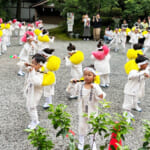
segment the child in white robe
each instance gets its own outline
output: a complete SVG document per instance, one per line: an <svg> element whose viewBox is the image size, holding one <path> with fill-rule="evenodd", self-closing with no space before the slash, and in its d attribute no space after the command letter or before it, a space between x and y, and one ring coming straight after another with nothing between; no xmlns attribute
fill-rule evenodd
<svg viewBox="0 0 150 150"><path fill-rule="evenodd" d="M83 73L84 81L82 84L81 82L76 84L75 91L74 91L78 96L78 105L79 123L79 143L78 148L79 150L83 150L84 146L84 137L88 134L88 130L89 126L87 122L88 120L88 118L84 117L83 116L84 113L87 113L89 117L91 113L96 113L97 116L98 114L98 106L99 100L100 100L104 99L106 95L101 89L98 84L96 84L95 85L94 80L97 74L95 70L90 66L85 68L84 67ZM92 150L96 150L96 146L95 139L93 136L90 136L90 145Z"/></svg>
<svg viewBox="0 0 150 150"><path fill-rule="evenodd" d="M54 49L49 49L47 48L43 50L41 54L48 60L46 62L41 69L41 71L44 71L42 72L47 73L48 71L52 71L53 73L59 69L61 61L59 57L53 55L54 50L55 51ZM52 99L54 95L55 91L56 77L55 78L55 83L49 86L45 86L44 89L44 97L46 97L45 104L44 102L43 108L45 109L49 108L49 105L52 104Z"/></svg>
<svg viewBox="0 0 150 150"><path fill-rule="evenodd" d="M69 53L69 57L65 57L66 65L66 66L70 66L71 68L71 80L80 80L80 78L81 78L83 74L82 69L82 62L84 59L84 55L81 51L77 51L75 46L70 43L68 47L67 48L68 52L69 51L68 55ZM67 94L68 92L70 96L69 95L69 99L76 99L77 97L77 95L75 95L74 90L74 85L75 87L74 83L71 82L70 81L66 90Z"/></svg>
<svg viewBox="0 0 150 150"><path fill-rule="evenodd" d="M142 37L141 33L139 33L139 28L136 27L134 31L129 32L128 34L130 37L129 43L131 43L131 47L132 49L134 44L138 44L139 38L143 38Z"/></svg>
<svg viewBox="0 0 150 150"><path fill-rule="evenodd" d="M119 49L119 46L121 42L119 29L117 28L116 28L114 33L113 34L113 38L109 45L110 50L112 47L115 47L115 51L116 53Z"/></svg>
<svg viewBox="0 0 150 150"><path fill-rule="evenodd" d="M110 59L111 57L109 53L110 52L109 48L105 45L103 45L101 41L100 41L97 46L97 51L92 52L91 58L94 62L94 66L96 70L100 75L101 82L100 86L106 88L104 87L109 87L110 81L109 75L110 73Z"/></svg>
<svg viewBox="0 0 150 150"><path fill-rule="evenodd" d="M23 44L22 39L23 34L24 35L26 31L26 27L25 22L23 22L19 24L20 29L19 36L20 34L20 38L19 45L22 45Z"/></svg>
<svg viewBox="0 0 150 150"><path fill-rule="evenodd" d="M42 33L38 36L38 48L39 52L46 48L50 48L50 43L53 43L55 38L54 37L50 38L49 36L49 33L46 29L42 29Z"/></svg>
<svg viewBox="0 0 150 150"><path fill-rule="evenodd" d="M122 28L121 32L120 32L121 46L123 49L123 53L125 53L126 47L126 41L127 37L126 28Z"/></svg>
<svg viewBox="0 0 150 150"><path fill-rule="evenodd" d="M150 48L150 27L148 27L148 33L144 35L145 39L144 44L144 53L146 53Z"/></svg>
<svg viewBox="0 0 150 150"><path fill-rule="evenodd" d="M128 81L125 86L124 91L124 97L123 108L127 113L128 120L127 120L129 123L134 116L131 112L132 109L134 109L140 112L143 110L138 106L138 99L144 96L145 79L149 77L150 77L148 69L148 57L147 59L144 55L140 55L135 59L137 60L130 60L130 62L128 62L129 68L130 69L129 71L127 66L126 68L127 63L125 66L127 72L127 69L129 73L128 76Z"/></svg>
<svg viewBox="0 0 150 150"><path fill-rule="evenodd" d="M31 51L33 51L34 48L32 44L33 38L33 36L28 34L25 35L23 40L25 41L23 42L26 42L23 47L19 55L20 60L17 65L19 66L18 76L24 76L25 74L23 71L24 67L24 63L29 63L29 58Z"/></svg>

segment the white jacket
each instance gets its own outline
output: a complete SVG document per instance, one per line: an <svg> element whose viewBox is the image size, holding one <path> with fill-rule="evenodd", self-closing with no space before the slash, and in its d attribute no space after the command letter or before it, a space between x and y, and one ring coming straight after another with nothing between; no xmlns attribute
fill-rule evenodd
<svg viewBox="0 0 150 150"><path fill-rule="evenodd" d="M99 60L97 59L92 55L91 54L91 59L94 60L94 66L97 72L101 74L99 75L109 74L110 72L110 59L111 57L109 53L106 57L105 55L105 58L103 60Z"/></svg>

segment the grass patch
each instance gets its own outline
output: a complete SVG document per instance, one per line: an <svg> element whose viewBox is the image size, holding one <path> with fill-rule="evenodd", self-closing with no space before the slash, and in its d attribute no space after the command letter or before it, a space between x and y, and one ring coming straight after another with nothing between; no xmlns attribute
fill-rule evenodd
<svg viewBox="0 0 150 150"><path fill-rule="evenodd" d="M51 36L56 36L54 37L58 40L67 41L77 41L82 39L78 38L80 39L74 38L70 38L68 33L66 33L66 28L62 26L58 26L60 27L54 28L49 30L49 32Z"/></svg>

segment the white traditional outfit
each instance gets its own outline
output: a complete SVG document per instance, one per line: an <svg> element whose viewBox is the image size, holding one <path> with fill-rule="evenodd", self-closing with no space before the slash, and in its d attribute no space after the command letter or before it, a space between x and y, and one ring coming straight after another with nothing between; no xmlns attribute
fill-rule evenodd
<svg viewBox="0 0 150 150"><path fill-rule="evenodd" d="M94 62L94 66L97 72L100 74L101 84L102 87L108 87L110 83L110 77L109 79L110 69L110 60L111 56L110 56L108 47L106 46L104 46L102 47L103 51L100 51L92 52L91 58Z"/></svg>
<svg viewBox="0 0 150 150"><path fill-rule="evenodd" d="M26 31L26 26L25 25L21 25L19 34L20 38L19 45L22 45L23 44L22 39L22 35L23 37Z"/></svg>
<svg viewBox="0 0 150 150"><path fill-rule="evenodd" d="M138 44L139 37L140 38L142 38L142 35L140 33L136 33L131 31L131 32L128 33L128 34L130 37L129 43L131 43L131 47L132 49L134 44Z"/></svg>
<svg viewBox="0 0 150 150"><path fill-rule="evenodd" d="M82 63L77 64L73 64L68 57L65 57L66 65L66 66L70 66L71 68L71 80L81 80L79 79L83 76L82 67ZM70 82L68 85L68 88L67 86L66 92L68 92L71 96L72 97L76 97L74 90L74 88L75 84Z"/></svg>
<svg viewBox="0 0 150 150"><path fill-rule="evenodd" d="M148 33L144 35L145 39L144 44L144 53L146 53L150 48L150 33L148 31Z"/></svg>
<svg viewBox="0 0 150 150"><path fill-rule="evenodd" d="M88 120L88 118L84 117L83 116L84 113L87 113L89 118L91 113L97 113L95 114L97 117L98 113L98 108L99 100L101 100L100 95L103 95L103 98L105 98L105 94L106 95L97 84L93 83L92 82L93 88L89 89L86 89L84 86L85 83L80 83L76 84L75 92L78 96L78 105L79 123L79 143L78 147L79 149L83 149L84 145L84 135L85 137L88 133L88 130L89 126L87 122ZM92 150L96 150L96 146L94 137L92 135L91 137L91 141L90 143Z"/></svg>
<svg viewBox="0 0 150 150"><path fill-rule="evenodd" d="M43 79L43 75L41 73L37 72L34 69L28 74L25 84L24 94L26 98L26 103L27 109L29 113L31 119L31 123L28 126L28 128L33 129L39 124L38 114L37 111L37 107L41 98L43 91L42 83Z"/></svg>
<svg viewBox="0 0 150 150"><path fill-rule="evenodd" d="M33 52L33 46L27 42L27 44L26 42L22 49L19 55L20 60L17 65L18 65L20 69L18 73L18 75L24 75L23 71L24 65L25 63L29 63L29 56L31 52L32 50Z"/></svg>
<svg viewBox="0 0 150 150"><path fill-rule="evenodd" d="M126 45L126 41L127 37L126 31L121 31L120 33L121 45L122 49L123 47L123 52L125 52Z"/></svg>
<svg viewBox="0 0 150 150"><path fill-rule="evenodd" d="M119 33L114 32L112 37L114 38L112 40L109 45L110 50L114 45L115 48L116 53L119 49L119 46L121 42L120 37L120 33L118 32Z"/></svg>
<svg viewBox="0 0 150 150"><path fill-rule="evenodd" d="M137 108L137 106L138 98L142 98L143 97L145 92L144 93L145 85L145 79L144 74L147 73L147 70L140 71L134 70L130 71L130 72L128 76L128 81L125 86L124 91L124 95L125 93L124 98L123 109L130 111L132 110L130 109Z"/></svg>
<svg viewBox="0 0 150 150"><path fill-rule="evenodd" d="M2 43L2 51L4 54L7 50L7 45L9 41L9 37L8 39L9 35L10 37L10 33L9 29L5 29L3 30Z"/></svg>

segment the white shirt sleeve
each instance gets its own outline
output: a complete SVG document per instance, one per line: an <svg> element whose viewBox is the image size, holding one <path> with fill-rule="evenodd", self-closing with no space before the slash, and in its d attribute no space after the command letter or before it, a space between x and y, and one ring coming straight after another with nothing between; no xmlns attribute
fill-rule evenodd
<svg viewBox="0 0 150 150"><path fill-rule="evenodd" d="M98 100L102 99L99 97L102 93L103 97L103 100L106 96L106 93L104 93L98 84L93 84L93 87L95 91L95 98Z"/></svg>

